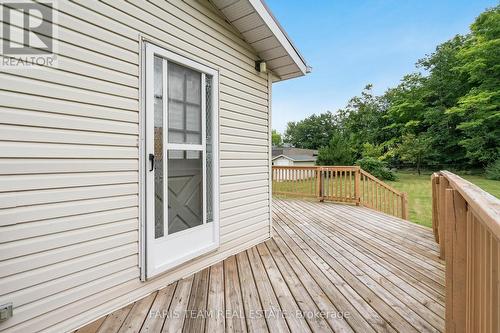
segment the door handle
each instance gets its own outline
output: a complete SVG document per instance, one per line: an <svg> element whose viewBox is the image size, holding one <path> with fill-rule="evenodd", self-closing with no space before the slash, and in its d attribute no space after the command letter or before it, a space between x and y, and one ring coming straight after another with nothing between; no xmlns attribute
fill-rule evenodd
<svg viewBox="0 0 500 333"><path fill-rule="evenodd" d="M151 167L150 167L149 171L153 171L154 170L155 162L155 158L154 154L149 154L149 159Z"/></svg>

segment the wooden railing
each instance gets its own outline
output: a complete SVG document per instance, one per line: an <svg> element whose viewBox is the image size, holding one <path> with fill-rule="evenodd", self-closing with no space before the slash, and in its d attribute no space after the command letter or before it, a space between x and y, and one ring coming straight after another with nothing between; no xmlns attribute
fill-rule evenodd
<svg viewBox="0 0 500 333"><path fill-rule="evenodd" d="M432 175L432 191L433 229L436 240L440 246L440 253L446 264L446 332L500 332L500 280L499 276L500 260L500 200L467 181L452 173L446 171L442 171Z"/></svg>
<svg viewBox="0 0 500 333"><path fill-rule="evenodd" d="M400 192L375 177L362 169L360 171L360 182L361 186L360 197L360 201L362 205L392 215L408 219L408 200L406 192Z"/></svg>
<svg viewBox="0 0 500 333"><path fill-rule="evenodd" d="M408 218L407 194L396 190L357 166L273 166L272 171L274 195L317 198L321 201L329 201L349 203L366 206L404 219Z"/></svg>

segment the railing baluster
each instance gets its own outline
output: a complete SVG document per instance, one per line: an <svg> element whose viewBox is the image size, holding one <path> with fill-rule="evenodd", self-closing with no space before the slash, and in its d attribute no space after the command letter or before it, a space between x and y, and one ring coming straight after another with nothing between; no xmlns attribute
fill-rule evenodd
<svg viewBox="0 0 500 333"><path fill-rule="evenodd" d="M339 196L340 201L343 201L342 192L343 185L342 170L339 170L339 176L338 174L339 180L339 186L338 191L339 189L338 198Z"/></svg>
<svg viewBox="0 0 500 333"><path fill-rule="evenodd" d="M349 201L352 201L352 191L351 187L352 185L351 180L352 170L348 170L350 171L347 171L347 193L348 191L347 197Z"/></svg>
<svg viewBox="0 0 500 333"><path fill-rule="evenodd" d="M383 211L387 213L388 213L388 192L385 188L381 187L383 191L384 195L383 194L384 202L384 209Z"/></svg>
<svg viewBox="0 0 500 333"><path fill-rule="evenodd" d="M394 193L390 192L390 213L391 215L395 215L394 205L395 201L395 198Z"/></svg>
<svg viewBox="0 0 500 333"><path fill-rule="evenodd" d="M386 206L387 202L386 197L386 190L382 187L380 187L382 192L382 196L381 194L382 200L382 211L385 212L387 211L387 207Z"/></svg>
<svg viewBox="0 0 500 333"><path fill-rule="evenodd" d="M354 197L356 204L356 205L360 205L360 204L362 201L361 197L360 188L362 188L361 179L361 174L359 169L355 169L354 172Z"/></svg>
<svg viewBox="0 0 500 333"><path fill-rule="evenodd" d="M333 172L329 169L328 168L325 172L325 177L326 183L325 187L327 188L327 197L328 199L332 199L334 197L334 193L335 179L333 179Z"/></svg>
<svg viewBox="0 0 500 333"><path fill-rule="evenodd" d="M334 180L332 180L331 173L332 173L330 169L326 168L324 172L324 178L325 180L324 187L326 190L325 198L330 199L332 199L333 195L334 184Z"/></svg>
<svg viewBox="0 0 500 333"><path fill-rule="evenodd" d="M332 197L336 199L334 200L338 200L338 191L339 187L338 178L338 170L334 170L336 171L331 171L331 173L333 180L334 187L335 191L332 193Z"/></svg>
<svg viewBox="0 0 500 333"><path fill-rule="evenodd" d="M344 186L344 172L345 171L341 170L339 172L339 179L340 183L339 192L339 197L340 201L344 201L344 196L343 192Z"/></svg>
<svg viewBox="0 0 500 333"><path fill-rule="evenodd" d="M301 179L301 169L297 169L296 171L297 177L296 175L297 179L297 192L300 193L302 192L301 188L301 184L302 180Z"/></svg>
<svg viewBox="0 0 500 333"><path fill-rule="evenodd" d="M371 181L372 198L372 208L375 209L376 209L376 199L375 186L375 182L373 180L369 180Z"/></svg>
<svg viewBox="0 0 500 333"><path fill-rule="evenodd" d="M345 180L344 176L345 172L346 171L340 170L340 191L339 196L341 201L345 201L345 196L344 192L345 186Z"/></svg>
<svg viewBox="0 0 500 333"><path fill-rule="evenodd" d="M339 196L339 193L338 193L340 185L339 182L339 172L340 171L336 170L333 172L332 170L332 177L334 178L335 190L335 191L332 196L333 198L334 196L335 200L338 200Z"/></svg>
<svg viewBox="0 0 500 333"><path fill-rule="evenodd" d="M342 189L343 193L341 195L344 201L347 201L347 170L344 170L342 173L342 180L343 184Z"/></svg>
<svg viewBox="0 0 500 333"><path fill-rule="evenodd" d="M339 196L339 201L344 201L343 191L344 185L343 172L344 174L343 170L340 170L339 173Z"/></svg>
<svg viewBox="0 0 500 333"><path fill-rule="evenodd" d="M294 193L297 193L297 169L291 169L292 178L293 190Z"/></svg>

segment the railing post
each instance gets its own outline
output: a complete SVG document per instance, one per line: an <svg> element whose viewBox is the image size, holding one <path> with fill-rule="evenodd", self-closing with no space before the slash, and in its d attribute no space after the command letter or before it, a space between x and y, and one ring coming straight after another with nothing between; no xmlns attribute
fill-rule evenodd
<svg viewBox="0 0 500 333"><path fill-rule="evenodd" d="M408 199L406 191L401 194L401 218L405 220L408 220Z"/></svg>
<svg viewBox="0 0 500 333"><path fill-rule="evenodd" d="M431 176L431 180L432 196L431 198L432 202L432 226L435 239L436 242L439 243L439 236L438 227L439 223L438 214L438 194L439 180L439 176L435 173Z"/></svg>
<svg viewBox="0 0 500 333"><path fill-rule="evenodd" d="M437 219L438 217L438 227L440 251L440 258L445 260L445 248L446 238L445 223L446 201L445 197L449 182L445 177L439 175L438 199L438 214Z"/></svg>
<svg viewBox="0 0 500 333"><path fill-rule="evenodd" d="M324 201L323 194L323 185L322 172L321 167L317 167L316 172L317 191L317 195L319 199L320 203Z"/></svg>
<svg viewBox="0 0 500 333"><path fill-rule="evenodd" d="M357 167L355 170L355 179L354 184L355 188L354 189L355 195L356 205L359 206L361 201L360 189L361 179L361 172L360 167Z"/></svg>
<svg viewBox="0 0 500 333"><path fill-rule="evenodd" d="M445 281L446 289L446 308L445 324L446 332L464 332L466 323L466 258L466 250L467 210L466 203L458 191L450 188L445 189L445 207L443 207L445 214L445 218L444 222L446 235L445 240L446 254L446 277Z"/></svg>

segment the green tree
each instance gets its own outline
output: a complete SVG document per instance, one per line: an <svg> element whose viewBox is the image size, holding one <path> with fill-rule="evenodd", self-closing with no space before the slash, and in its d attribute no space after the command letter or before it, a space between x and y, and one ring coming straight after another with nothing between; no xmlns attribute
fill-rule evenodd
<svg viewBox="0 0 500 333"><path fill-rule="evenodd" d="M284 141L297 147L317 149L323 147L320 162L324 164L345 164L348 156L353 160L365 159L365 165L375 165L377 160L386 163L391 167L412 166L419 170L430 167L474 168L490 166L500 159L500 5L483 12L474 22L469 34L456 36L436 47L435 51L417 62L415 72L404 76L398 85L389 89L381 96L374 95L371 85L367 85L360 95L352 98L346 106L334 114L330 112L311 116L301 121L288 123ZM349 145L349 151L341 148L340 140Z"/></svg>
<svg viewBox="0 0 500 333"><path fill-rule="evenodd" d="M449 114L458 115L464 119L457 127L466 137L459 142L466 149L466 156L472 164L477 164L484 166L493 162L499 157L500 137L500 5L481 14L471 26L471 33L468 37L463 48L458 52L459 65L455 68L456 72L467 78L467 92L459 98L457 105L448 110Z"/></svg>
<svg viewBox="0 0 500 333"><path fill-rule="evenodd" d="M435 157L433 163L440 165L458 167L466 167L471 164L466 155L466 151L460 142L463 138L463 133L457 127L465 118L458 113L453 114L447 111L457 105L458 101L470 88L466 75L456 70L460 63L459 55L468 37L458 35L437 47L435 52L419 61L418 67L429 73L422 82L422 98L425 106L422 120L423 130L415 133L426 132L428 137L432 138L431 143Z"/></svg>
<svg viewBox="0 0 500 333"><path fill-rule="evenodd" d="M290 143L293 146L298 148L317 149L328 145L331 136L337 128L334 115L329 111L318 115L314 114L301 121L288 123L284 136L284 142Z"/></svg>
<svg viewBox="0 0 500 333"><path fill-rule="evenodd" d="M417 136L424 135L433 158L422 161L426 166L483 167L497 158L500 134L499 129L499 107L498 96L500 88L499 79L499 30L500 24L498 6L480 15L471 28L471 33L465 36L458 35L437 47L435 52L417 62L417 68L422 69L425 74L417 73L405 76L399 86L388 90L385 95L389 105L386 117L390 124L385 128L397 132L392 134L391 141L400 144L404 135L411 134Z"/></svg>
<svg viewBox="0 0 500 333"><path fill-rule="evenodd" d="M368 157L376 159L381 159L382 155L383 155L382 152L384 147L380 145L375 145L367 142L362 145L362 147L361 156L364 158Z"/></svg>
<svg viewBox="0 0 500 333"><path fill-rule="evenodd" d="M281 134L274 129L272 131L272 146L275 147L282 147L283 143L282 137Z"/></svg>
<svg viewBox="0 0 500 333"><path fill-rule="evenodd" d="M401 143L398 147L398 153L402 161L410 163L415 166L419 175L421 174L421 168L427 158L431 157L430 144L431 139L423 134L418 135L412 134L406 134L403 138Z"/></svg>
<svg viewBox="0 0 500 333"><path fill-rule="evenodd" d="M336 122L345 135L349 137L352 147L356 153L357 157L359 157L365 143L377 145L391 137L385 135L388 133L379 130L386 125L386 121L384 115L386 111L386 107L383 98L374 96L371 83L363 89L360 96L353 97L345 108L338 111L336 115Z"/></svg>
<svg viewBox="0 0 500 333"><path fill-rule="evenodd" d="M344 136L339 132L335 132L332 136L328 145L328 146L320 148L318 152L317 163L319 165L351 165L354 161L353 152L351 148L350 142L344 138Z"/></svg>

